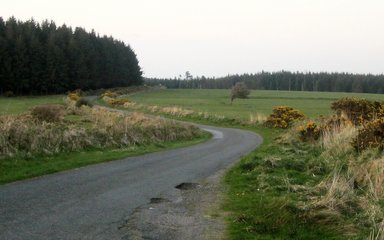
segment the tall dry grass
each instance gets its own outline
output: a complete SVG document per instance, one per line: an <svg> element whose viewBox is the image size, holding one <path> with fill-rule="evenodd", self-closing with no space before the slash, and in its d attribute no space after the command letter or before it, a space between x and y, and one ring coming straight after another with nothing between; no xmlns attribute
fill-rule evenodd
<svg viewBox="0 0 384 240"><path fill-rule="evenodd" d="M93 147L101 148L140 145L170 141L191 139L201 134L200 130L196 127L156 117L154 118L137 113L126 115L120 112L112 112L104 108L98 107L90 108L85 106L75 110L73 109L67 111L67 114L76 114L82 117L82 121L76 122L59 121L53 122L49 122L38 119L29 114L14 116L0 116L0 156L12 156L18 154L24 154L28 155L37 154L48 154L66 151L75 151Z"/></svg>
<svg viewBox="0 0 384 240"><path fill-rule="evenodd" d="M341 157L352 152L353 148L351 144L352 139L357 135L358 129L351 124L340 124L338 125L334 125L329 127L322 130L320 141L320 144L323 150L323 157L332 159Z"/></svg>
<svg viewBox="0 0 384 240"><path fill-rule="evenodd" d="M384 220L382 221L376 225L374 229L371 232L368 238L368 240L384 240Z"/></svg>
<svg viewBox="0 0 384 240"><path fill-rule="evenodd" d="M158 113L176 117L181 118L191 118L198 119L207 120L215 122L230 122L239 124L244 125L263 125L267 118L265 115L256 113L250 115L249 119L245 120L237 118L233 118L222 115L214 114L208 112L204 112L187 109L177 106L173 106L163 107L155 105L144 105L130 101L122 105L124 108L129 109L134 111L138 110L153 113ZM110 98L104 97L101 99L106 102L110 102Z"/></svg>
<svg viewBox="0 0 384 240"><path fill-rule="evenodd" d="M329 172L324 179L310 190L311 199L304 206L308 214L308 218L320 224L335 224L341 231L344 234L352 236L358 232L359 225L370 225L372 230L369 239L384 239L384 229L382 219L384 219L384 212L380 203L384 197L384 158L376 150L372 150L357 154L351 143L353 138L358 134L359 127L355 126L344 120L341 124L333 125L323 129L319 143L319 147L321 151L320 157L314 160L318 164L326 167ZM337 224L348 215L350 217L356 215L356 223L339 226Z"/></svg>
<svg viewBox="0 0 384 240"><path fill-rule="evenodd" d="M252 112L249 117L248 123L252 125L260 125L264 124L267 120L267 116L263 114L257 113L252 114Z"/></svg>

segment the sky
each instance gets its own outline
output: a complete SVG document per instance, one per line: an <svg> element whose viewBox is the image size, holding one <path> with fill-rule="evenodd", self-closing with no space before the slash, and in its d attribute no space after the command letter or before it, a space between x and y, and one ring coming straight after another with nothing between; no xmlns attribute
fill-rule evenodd
<svg viewBox="0 0 384 240"><path fill-rule="evenodd" d="M37 21L52 20L58 25L65 24L72 27L82 27L89 31L93 29L101 35L107 35L123 41L131 46L136 54L145 77L178 77L188 71L194 76L218 77L230 74L255 73L262 71L277 71L284 70L291 71L316 72L320 71L383 74L384 70L384 0L378 0L110 0L106 1L76 0L2 0L0 12L0 16L6 19L12 16L24 21L33 18Z"/></svg>

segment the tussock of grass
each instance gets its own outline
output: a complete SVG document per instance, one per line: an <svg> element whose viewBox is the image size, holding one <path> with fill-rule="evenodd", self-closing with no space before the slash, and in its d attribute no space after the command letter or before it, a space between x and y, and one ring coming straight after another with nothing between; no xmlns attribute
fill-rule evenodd
<svg viewBox="0 0 384 240"><path fill-rule="evenodd" d="M357 128L351 125L343 126L344 125L335 126L330 129L323 130L321 139L321 143L320 143L324 150L323 155L327 157L342 156L351 152L353 148L351 144L351 140L356 136L357 132Z"/></svg>

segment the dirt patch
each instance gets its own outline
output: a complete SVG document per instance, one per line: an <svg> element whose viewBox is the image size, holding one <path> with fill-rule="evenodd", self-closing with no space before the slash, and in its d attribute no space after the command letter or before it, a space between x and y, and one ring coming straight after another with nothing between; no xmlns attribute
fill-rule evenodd
<svg viewBox="0 0 384 240"><path fill-rule="evenodd" d="M122 239L129 240L140 240L144 239L149 240L171 240L180 239L187 240L208 239L212 240L225 238L225 223L224 219L225 215L220 209L220 206L225 190L220 181L224 171L222 171L198 183L183 183L178 185L172 192L156 198L152 198L150 203L136 210L130 217L124 225L119 228L122 235ZM167 195L171 197L168 200Z"/></svg>

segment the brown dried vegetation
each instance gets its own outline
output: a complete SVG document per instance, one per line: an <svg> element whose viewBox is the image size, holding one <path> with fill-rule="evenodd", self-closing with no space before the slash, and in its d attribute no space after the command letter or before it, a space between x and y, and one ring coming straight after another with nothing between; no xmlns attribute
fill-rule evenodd
<svg viewBox="0 0 384 240"><path fill-rule="evenodd" d="M104 108L96 107L92 108L86 107L82 107L76 110L64 110L63 107L53 106L42 106L34 109L32 114L25 114L17 116L0 116L0 157L11 156L18 154L48 154L66 151L75 151L93 147L100 148L117 147L122 147L155 143L166 141L185 140L194 138L200 134L200 130L196 127L179 123L161 118L148 117L142 114L134 113L127 115L120 112L112 112ZM70 121L62 120L62 116L76 114L82 120L74 122Z"/></svg>

